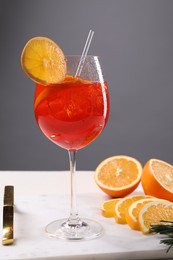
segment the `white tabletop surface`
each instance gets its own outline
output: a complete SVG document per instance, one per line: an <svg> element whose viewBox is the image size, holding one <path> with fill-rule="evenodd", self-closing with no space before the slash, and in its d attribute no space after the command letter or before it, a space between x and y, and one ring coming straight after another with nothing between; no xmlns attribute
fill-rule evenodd
<svg viewBox="0 0 173 260"><path fill-rule="evenodd" d="M97 259L103 259L107 260L112 259L173 259L173 249L166 253L167 246L161 245L158 235L144 235L140 232L131 230L127 225L116 224L113 218L106 218L101 215L100 208L101 203L110 198L105 195L96 185L93 178L93 172L89 171L83 171L77 172L77 202L79 213L81 217L91 218L101 223L103 227L104 231L103 235L99 238L87 241L76 241L74 242L56 239L47 238L44 232L44 227L50 222L58 218L68 217L70 200L69 197L69 172L43 172L11 171L0 171L0 219L2 222L2 208L4 188L5 185L14 185L15 195L15 214L14 231L15 243L10 246L4 246L0 244L0 260L17 260L21 259L34 260L84 259L84 260ZM134 193L142 193L142 189L140 185ZM0 237L2 237L2 227L0 230Z"/></svg>

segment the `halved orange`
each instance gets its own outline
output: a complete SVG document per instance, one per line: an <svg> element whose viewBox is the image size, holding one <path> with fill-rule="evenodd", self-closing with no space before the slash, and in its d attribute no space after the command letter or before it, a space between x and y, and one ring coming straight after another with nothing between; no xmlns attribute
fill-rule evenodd
<svg viewBox="0 0 173 260"><path fill-rule="evenodd" d="M126 213L128 210L128 209L132 203L138 200L146 198L146 195L132 195L121 199L120 201L116 203L115 208L115 214L114 216L117 223L121 224L125 224L127 223L126 220Z"/></svg>
<svg viewBox="0 0 173 260"><path fill-rule="evenodd" d="M44 85L56 83L63 81L65 77L67 68L64 54L60 47L53 41L49 38L40 36L41 37L35 37L29 40L24 47L21 56L21 65L25 73L34 81L38 83L44 84Z"/></svg>
<svg viewBox="0 0 173 260"><path fill-rule="evenodd" d="M156 159L150 159L145 165L143 171L141 179L143 188L145 193L145 194L157 197L163 199L168 200L173 202L173 166L169 164L166 162Z"/></svg>
<svg viewBox="0 0 173 260"><path fill-rule="evenodd" d="M115 206L117 202L119 202L120 199L113 199L106 201L101 204L101 211L103 216L106 217L114 217L115 211Z"/></svg>
<svg viewBox="0 0 173 260"><path fill-rule="evenodd" d="M150 197L150 198L141 199L136 201L131 204L126 212L126 221L130 228L134 229L135 230L140 230L139 221L138 223L138 218L140 211L144 205L150 202L158 200L159 199L155 198Z"/></svg>
<svg viewBox="0 0 173 260"><path fill-rule="evenodd" d="M149 229L151 228L151 225L163 224L164 223L159 221L163 220L170 221L173 221L173 203L169 201L157 200L159 201L155 201L147 203L141 210L139 214L139 223L141 231L145 234L149 233Z"/></svg>
<svg viewBox="0 0 173 260"><path fill-rule="evenodd" d="M123 197L128 194L135 190L140 182L142 173L142 166L140 162L134 158L127 156L123 155L119 155L117 156L109 157L101 162L96 169L94 176L96 184L106 193L110 196L113 197Z"/></svg>

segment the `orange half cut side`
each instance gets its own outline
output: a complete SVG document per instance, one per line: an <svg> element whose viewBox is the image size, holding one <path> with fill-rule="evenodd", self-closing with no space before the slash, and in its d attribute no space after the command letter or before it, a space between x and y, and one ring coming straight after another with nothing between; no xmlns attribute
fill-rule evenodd
<svg viewBox="0 0 173 260"><path fill-rule="evenodd" d="M161 160L157 159L150 159L145 165L143 169L141 180L142 184L145 194L157 197L158 198L168 200L173 202L173 166L170 164Z"/></svg>
<svg viewBox="0 0 173 260"><path fill-rule="evenodd" d="M142 166L140 162L134 158L127 156L123 155L119 155L117 156L109 157L101 162L96 169L95 172L94 176L96 184L106 193L110 196L115 198L118 197L123 197L135 190L139 184L141 179L142 171Z"/></svg>

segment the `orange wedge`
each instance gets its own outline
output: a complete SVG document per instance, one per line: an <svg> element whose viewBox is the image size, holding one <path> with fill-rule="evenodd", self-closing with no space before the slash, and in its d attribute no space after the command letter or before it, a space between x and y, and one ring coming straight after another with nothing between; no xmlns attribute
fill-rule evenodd
<svg viewBox="0 0 173 260"><path fill-rule="evenodd" d="M154 201L158 201L158 199L154 198L150 197L152 198L142 199L138 200L134 202L131 204L126 212L126 221L130 228L134 229L135 230L140 230L140 228L138 220L139 213L143 206L150 202Z"/></svg>
<svg viewBox="0 0 173 260"><path fill-rule="evenodd" d="M100 163L96 169L94 176L96 184L106 193L110 196L113 197L123 197L136 189L140 181L142 173L142 167L139 161L138 161L134 158L128 156L122 155L118 155L120 156L114 156L106 159Z"/></svg>
<svg viewBox="0 0 173 260"><path fill-rule="evenodd" d="M116 203L115 208L115 214L114 216L117 223L121 224L125 224L127 223L126 220L126 213L128 210L131 204L136 201L142 199L146 198L146 196L144 195L131 195L133 196L129 196L122 199L118 202Z"/></svg>
<svg viewBox="0 0 173 260"><path fill-rule="evenodd" d="M101 211L103 216L106 217L114 217L115 211L115 206L117 202L119 202L120 199L114 199L106 201L101 204Z"/></svg>
<svg viewBox="0 0 173 260"><path fill-rule="evenodd" d="M143 188L145 193L145 194L157 197L163 199L168 200L173 202L173 166L163 161L156 159L150 159L145 165L143 171L141 179Z"/></svg>
<svg viewBox="0 0 173 260"><path fill-rule="evenodd" d="M149 228L150 230L151 225L162 224L164 223L159 221L163 220L172 221L173 221L173 203L172 203L168 201L158 200L159 201L155 201L147 203L141 210L139 214L139 223L141 231L145 234L149 233Z"/></svg>
<svg viewBox="0 0 173 260"><path fill-rule="evenodd" d="M21 56L21 65L24 71L28 76L29 78L38 83L44 84L45 85L49 84L58 83L64 80L66 73L66 63L64 54L60 47L53 41L51 39L44 37L34 37L27 42L23 49Z"/></svg>

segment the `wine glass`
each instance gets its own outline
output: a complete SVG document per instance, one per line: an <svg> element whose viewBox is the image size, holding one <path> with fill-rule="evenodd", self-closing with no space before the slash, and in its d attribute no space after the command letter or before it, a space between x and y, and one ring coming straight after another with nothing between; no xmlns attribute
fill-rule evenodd
<svg viewBox="0 0 173 260"><path fill-rule="evenodd" d="M99 236L102 232L102 226L94 220L86 219L81 219L79 216L76 205L75 182L74 177L76 169L76 151L86 146L99 136L107 123L109 112L109 99L107 83L104 81L98 56L86 56L80 76L74 76L81 58L80 54L71 56L66 56L67 66L68 70L67 75L64 81L58 84L53 84L45 86L36 83L36 87L34 99L34 109L35 117L39 127L46 137L57 145L67 150L69 155L71 188L71 199L70 216L65 219L56 220L47 225L45 231L51 236L71 240L91 239Z"/></svg>

